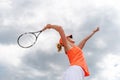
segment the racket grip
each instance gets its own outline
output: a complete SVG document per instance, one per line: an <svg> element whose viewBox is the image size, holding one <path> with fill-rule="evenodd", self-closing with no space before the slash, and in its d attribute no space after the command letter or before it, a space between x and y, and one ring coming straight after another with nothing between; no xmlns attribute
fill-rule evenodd
<svg viewBox="0 0 120 80"><path fill-rule="evenodd" d="M40 30L41 33L43 30Z"/></svg>
<svg viewBox="0 0 120 80"><path fill-rule="evenodd" d="M46 28L42 28L44 29L40 30L40 32L44 32L42 31L46 30Z"/></svg>

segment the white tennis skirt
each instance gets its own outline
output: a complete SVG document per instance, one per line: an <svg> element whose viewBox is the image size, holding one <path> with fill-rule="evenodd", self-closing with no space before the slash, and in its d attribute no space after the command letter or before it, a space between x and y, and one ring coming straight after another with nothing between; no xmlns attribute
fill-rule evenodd
<svg viewBox="0 0 120 80"><path fill-rule="evenodd" d="M84 78L84 72L82 68L80 66L74 65L75 66L71 66L64 72L63 76L63 80L83 80Z"/></svg>

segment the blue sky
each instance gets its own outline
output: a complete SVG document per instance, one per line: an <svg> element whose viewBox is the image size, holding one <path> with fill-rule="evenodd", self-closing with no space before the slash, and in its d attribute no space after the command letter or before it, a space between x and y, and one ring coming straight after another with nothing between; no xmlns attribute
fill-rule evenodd
<svg viewBox="0 0 120 80"><path fill-rule="evenodd" d="M75 40L77 45L85 36L86 36L91 33L93 29L94 29L98 26L100 26L100 31L97 33L88 41L83 50L91 75L88 77L84 79L87 80L116 80L120 79L120 47L120 41L120 22L119 24L120 18L120 12L119 5L120 1L118 0L62 0L9 0L0 0L0 80L56 80L62 80L62 75L67 68L69 67L69 63L67 57L62 50L59 55L58 51L57 53L56 45L58 41L60 36L59 35L56 31L52 30L48 30L42 33L39 37L37 42L33 47L26 49L24 49L18 46L16 41L18 36L22 33L30 31L37 31L43 28L46 24L50 23L51 24L61 25L65 31L66 34L73 34Z"/></svg>

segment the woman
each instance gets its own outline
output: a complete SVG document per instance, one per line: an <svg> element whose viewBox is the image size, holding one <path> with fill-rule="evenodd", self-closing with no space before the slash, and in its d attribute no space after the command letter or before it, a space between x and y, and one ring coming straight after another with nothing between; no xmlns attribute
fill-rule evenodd
<svg viewBox="0 0 120 80"><path fill-rule="evenodd" d="M48 24L44 27L43 31L47 29L53 29L57 31L60 35L61 37L59 41L59 44L57 45L58 51L61 51L62 47L64 47L64 50L66 54L68 57L70 64L70 66L66 71L63 76L63 79L66 80L83 80L85 76L89 76L90 75L88 69L86 62L84 58L84 56L82 50L84 46L88 39L90 39L98 30L99 32L99 27L97 27L94 31L93 29L92 33L85 38L77 45L73 44L76 42L72 39L72 35L66 36L64 31L62 27L57 25L54 25Z"/></svg>

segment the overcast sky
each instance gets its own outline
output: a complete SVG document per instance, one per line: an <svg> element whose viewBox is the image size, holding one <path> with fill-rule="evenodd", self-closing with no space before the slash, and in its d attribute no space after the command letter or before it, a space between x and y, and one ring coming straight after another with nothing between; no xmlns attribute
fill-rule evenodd
<svg viewBox="0 0 120 80"><path fill-rule="evenodd" d="M22 33L30 31L37 31L43 28L46 24L50 23L51 24L61 25L65 31L66 34L73 34L75 40L77 45L84 37L85 37L92 32L92 30L96 28L98 26L100 26L100 31L93 36L87 43L83 50L89 69L91 75L88 77L84 79L87 80L119 80L120 78L120 8L120 1L118 0L0 0L0 80L63 80L62 75L64 72L69 66L68 58L67 57L64 53L63 51L59 53L57 52L56 45L58 42L60 36L59 35L56 31L52 30L48 30L42 33L39 37L37 42L33 47L26 49L24 49L18 46L16 41L18 36Z"/></svg>

